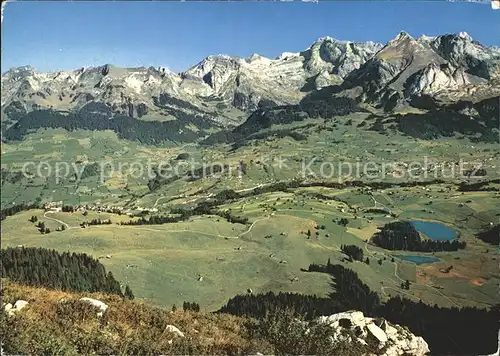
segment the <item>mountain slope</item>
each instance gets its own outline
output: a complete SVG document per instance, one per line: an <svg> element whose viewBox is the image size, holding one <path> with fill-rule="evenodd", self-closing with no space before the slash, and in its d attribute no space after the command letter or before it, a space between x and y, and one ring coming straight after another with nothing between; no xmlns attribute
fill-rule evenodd
<svg viewBox="0 0 500 356"><path fill-rule="evenodd" d="M398 325L392 325L385 320L366 317L360 312L349 312L320 317L316 321L308 322L297 319L297 315L284 311L273 314L261 321L227 314L177 310L169 311L151 306L147 303L125 300L113 295L99 294L78 294L25 286L8 282L2 290L5 301L14 302L16 306L4 304L0 313L2 336L2 350L10 354L63 354L67 355L90 354L162 354L166 355L191 354L212 354L227 355L264 353L273 354L364 355L375 353L379 355L422 355L429 351L428 343ZM348 335L354 334L354 326L362 330L362 334L354 338ZM338 322L342 319L352 321L353 327Z"/></svg>
<svg viewBox="0 0 500 356"><path fill-rule="evenodd" d="M300 53L284 53L274 60L254 54L248 58L240 58L222 55L209 56L193 67L182 73L174 73L165 68L122 68L110 65L98 67L48 73L39 72L29 66L11 69L2 75L2 110L8 119L15 121L19 116L35 109L48 108L75 111L91 101L103 102L116 114L148 119L177 119L175 110L226 125L241 121L243 112L255 110L260 103L268 102L282 104L296 103L302 98L304 90L314 90L333 83L339 83L350 70L360 65L374 54L381 46L372 42L364 43L343 42L327 37L318 40L311 47Z"/></svg>
<svg viewBox="0 0 500 356"><path fill-rule="evenodd" d="M165 136L143 141L152 144L168 140L192 141L206 136L210 130L218 130L222 127L233 127L243 123L248 115L257 110L268 108L301 105L311 101L327 101L335 97L348 97L388 112L412 106L425 110L447 107L460 101L474 104L500 96L500 48L483 46L465 33L415 38L402 31L398 36L384 46L371 42L360 43L336 40L329 37L320 38L304 51L296 53L284 53L273 60L256 54L246 58L221 55L209 56L183 73L174 73L165 68L122 68L110 65L49 73L39 72L30 67L13 68L2 75L2 132L12 126L14 131L25 130L13 125L32 111L51 109L78 115L90 105L102 119L130 118L122 122L138 130L154 129L154 125L166 126L158 132L169 132ZM115 132L131 131L117 126ZM109 122L97 125L109 129ZM92 128L85 124L76 124L81 128ZM45 127L41 121L37 127ZM24 119L24 123L34 120Z"/></svg>
<svg viewBox="0 0 500 356"><path fill-rule="evenodd" d="M363 101L384 107L387 111L423 95L440 96L441 100L456 101L457 96L466 97L472 101L476 100L475 89L486 87L486 93L478 97L479 100L498 95L500 88L498 83L500 60L500 49L484 47L465 33L461 33L457 35L447 35L431 38L424 36L417 40L402 31L396 38L392 40L358 69L351 72L346 78L342 85L343 89L352 90L357 87L361 88L361 94L357 97Z"/></svg>

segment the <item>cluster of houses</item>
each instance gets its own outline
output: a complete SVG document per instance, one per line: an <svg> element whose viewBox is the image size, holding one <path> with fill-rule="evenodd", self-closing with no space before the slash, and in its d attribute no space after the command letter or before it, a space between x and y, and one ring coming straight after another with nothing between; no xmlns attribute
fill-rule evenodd
<svg viewBox="0 0 500 356"><path fill-rule="evenodd" d="M47 211L54 212L61 212L62 210L63 202L61 201L57 201L55 202L49 202L44 204L44 209L47 213Z"/></svg>
<svg viewBox="0 0 500 356"><path fill-rule="evenodd" d="M80 211L82 212L87 211L108 212L106 213L122 214L132 216L138 213L145 212L154 213L158 212L158 208L145 208L137 206L132 208L126 208L121 206L101 205L99 203L92 205L81 205L73 206L73 211ZM62 201L56 201L52 202L48 202L44 204L44 210L47 212L59 212L63 211L63 206L64 206Z"/></svg>

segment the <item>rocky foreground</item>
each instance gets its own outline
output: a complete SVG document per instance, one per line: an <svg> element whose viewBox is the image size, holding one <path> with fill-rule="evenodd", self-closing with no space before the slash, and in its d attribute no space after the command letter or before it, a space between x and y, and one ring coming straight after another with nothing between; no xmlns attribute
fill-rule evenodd
<svg viewBox="0 0 500 356"><path fill-rule="evenodd" d="M332 342L345 340L351 343L353 342L365 345L372 343L377 344L383 355L425 355L430 351L427 343L422 337L418 337L412 334L407 328L391 324L382 318L376 318L365 317L361 311L350 311L326 316L319 317L315 322L329 325L334 330L334 334L331 338ZM355 336L351 336L353 331Z"/></svg>
<svg viewBox="0 0 500 356"><path fill-rule="evenodd" d="M3 338L3 352L7 354L158 354L255 354L377 355L423 355L429 353L429 347L423 339L414 335L404 327L393 325L383 319L366 317L360 311L351 311L320 317L312 321L302 321L288 311L279 312L262 320L237 317L228 314L159 309L142 302L126 300L116 296L101 294L75 294L58 291L23 286L4 281L2 310L0 327Z"/></svg>

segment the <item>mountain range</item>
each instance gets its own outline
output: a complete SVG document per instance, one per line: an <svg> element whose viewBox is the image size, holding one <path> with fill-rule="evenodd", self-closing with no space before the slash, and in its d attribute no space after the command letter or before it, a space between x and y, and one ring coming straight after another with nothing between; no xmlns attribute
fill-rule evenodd
<svg viewBox="0 0 500 356"><path fill-rule="evenodd" d="M59 113L97 112L106 117L122 117L171 125L176 121L175 127L178 132L192 131L193 135L180 139L185 140L206 135L206 128L227 128L242 124L251 113L264 108L298 105L309 99L348 98L363 106L367 105L390 113L412 107L424 110L430 110L457 103L468 103L464 109L478 113L471 105L500 96L500 48L484 46L464 32L433 37L422 36L416 40L404 31L384 45L372 42L339 41L329 37L320 38L304 51L296 53L285 52L273 59L254 54L246 58L223 55L210 56L183 72L175 73L161 67L123 68L107 64L99 67L82 68L71 71L40 72L29 66L13 68L2 74L1 87L2 128L4 132L31 112L50 109Z"/></svg>

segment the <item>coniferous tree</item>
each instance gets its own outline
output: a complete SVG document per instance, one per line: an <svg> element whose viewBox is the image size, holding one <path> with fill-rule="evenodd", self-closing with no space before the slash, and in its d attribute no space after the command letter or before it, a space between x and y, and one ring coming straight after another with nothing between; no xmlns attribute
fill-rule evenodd
<svg viewBox="0 0 500 356"><path fill-rule="evenodd" d="M125 298L130 299L128 300L132 300L134 299L134 295L133 295L132 291L128 285L126 285L124 293Z"/></svg>
<svg viewBox="0 0 500 356"><path fill-rule="evenodd" d="M54 250L49 250L41 248L8 248L1 251L2 263L2 276L20 283L51 288L61 289L65 291L84 292L103 292L122 295L119 282L115 280L111 272L107 274L103 265L97 260L85 254L73 253L65 252L61 253ZM131 291L129 287L130 295L133 295Z"/></svg>

